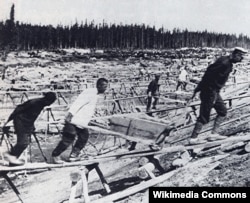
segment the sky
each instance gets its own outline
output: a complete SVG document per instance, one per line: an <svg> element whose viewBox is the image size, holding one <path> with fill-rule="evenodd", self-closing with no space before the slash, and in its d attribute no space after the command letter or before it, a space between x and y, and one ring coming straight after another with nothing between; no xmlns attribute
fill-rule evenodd
<svg viewBox="0 0 250 203"><path fill-rule="evenodd" d="M64 25L70 25L76 22L80 23L86 20L89 22L93 20L96 23L102 23L104 19L108 24L112 23L119 24L143 24L157 27L157 29L163 26L166 30L173 30L174 28L187 29L190 31L202 31L206 30L210 32L216 32L230 34L242 34L250 36L250 0L0 0L0 21L5 20L9 17L11 5L15 3L15 20L26 23L46 25L50 24L54 26L59 24Z"/></svg>

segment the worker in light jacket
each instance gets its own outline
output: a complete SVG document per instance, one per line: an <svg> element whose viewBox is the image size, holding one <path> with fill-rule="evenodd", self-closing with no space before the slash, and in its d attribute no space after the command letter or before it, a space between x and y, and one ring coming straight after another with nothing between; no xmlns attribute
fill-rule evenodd
<svg viewBox="0 0 250 203"><path fill-rule="evenodd" d="M86 126L88 125L94 114L98 100L103 96L108 86L108 80L104 78L99 78L96 84L96 88L90 88L83 91L73 103L70 108L66 115L62 135L62 139L52 153L52 161L59 164L65 162L60 158L61 153L65 151L74 141L76 136L77 138L74 144L71 152L69 157L69 161L80 161L80 152L85 146L88 140L89 136L89 132Z"/></svg>

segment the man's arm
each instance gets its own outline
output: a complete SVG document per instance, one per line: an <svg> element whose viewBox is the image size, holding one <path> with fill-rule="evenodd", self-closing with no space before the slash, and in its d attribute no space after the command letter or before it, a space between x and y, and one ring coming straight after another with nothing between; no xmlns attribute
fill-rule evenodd
<svg viewBox="0 0 250 203"><path fill-rule="evenodd" d="M65 121L70 123L72 119L73 116L71 112L69 112L66 114Z"/></svg>

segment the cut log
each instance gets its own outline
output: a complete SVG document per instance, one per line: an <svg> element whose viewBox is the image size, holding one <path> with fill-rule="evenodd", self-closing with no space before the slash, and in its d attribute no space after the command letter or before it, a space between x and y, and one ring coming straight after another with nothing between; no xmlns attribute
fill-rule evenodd
<svg viewBox="0 0 250 203"><path fill-rule="evenodd" d="M155 168L154 164L150 162L146 164L145 165L140 167L139 169L138 167L138 174L137 172L138 177L142 178L140 179L144 179L148 178L149 175L151 178L155 178L155 176L153 172L153 171Z"/></svg>
<svg viewBox="0 0 250 203"><path fill-rule="evenodd" d="M217 153L219 149L220 151L221 147L222 146L216 146L218 147L214 147L210 149L204 151L200 151L197 155L198 157L202 157L211 155Z"/></svg>
<svg viewBox="0 0 250 203"><path fill-rule="evenodd" d="M233 143L235 144L232 143L228 144L225 146L226 145L222 146L221 147L221 151L228 151L226 152L231 151L232 151L232 150L240 148L246 145L245 144L245 143L241 141L242 142Z"/></svg>
<svg viewBox="0 0 250 203"><path fill-rule="evenodd" d="M246 147L244 148L246 152L250 152L250 142L244 146Z"/></svg>
<svg viewBox="0 0 250 203"><path fill-rule="evenodd" d="M242 136L235 136L229 137L223 140L216 141L210 142L206 142L208 143L198 145L190 146L186 146L186 148L187 150L197 148L208 148L218 146L222 144L229 143L244 141L249 141L250 139L250 135L246 135Z"/></svg>

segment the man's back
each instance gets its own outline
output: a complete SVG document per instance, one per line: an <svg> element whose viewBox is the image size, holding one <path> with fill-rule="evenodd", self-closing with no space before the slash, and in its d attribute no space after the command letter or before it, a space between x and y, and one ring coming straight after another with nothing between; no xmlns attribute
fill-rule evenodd
<svg viewBox="0 0 250 203"><path fill-rule="evenodd" d="M13 112L12 115L11 119L18 119L24 121L24 124L29 125L33 125L35 121L45 106L42 98L38 98L36 99L32 99L27 101L22 104L18 105Z"/></svg>
<svg viewBox="0 0 250 203"><path fill-rule="evenodd" d="M218 91L223 87L228 79L229 75L232 70L232 66L233 66L228 56L224 56L219 58L215 61L215 62L208 66L207 70L206 70L204 75L199 85L201 89L209 89L211 88Z"/></svg>
<svg viewBox="0 0 250 203"><path fill-rule="evenodd" d="M84 127L87 125L94 114L96 106L97 101L99 96L96 88L90 88L88 89L83 91L73 103L70 108L69 111L73 116L71 122L73 124L79 127Z"/></svg>
<svg viewBox="0 0 250 203"><path fill-rule="evenodd" d="M184 69L180 72L179 79L181 81L186 81L187 80L187 76L188 74L186 70Z"/></svg>
<svg viewBox="0 0 250 203"><path fill-rule="evenodd" d="M159 86L161 85L159 85L157 80L153 79L155 80L152 80L148 86L147 93L151 92L153 96L159 93Z"/></svg>

